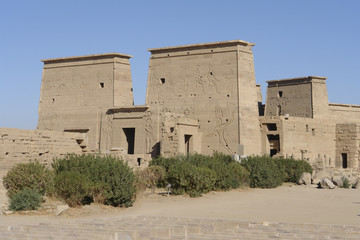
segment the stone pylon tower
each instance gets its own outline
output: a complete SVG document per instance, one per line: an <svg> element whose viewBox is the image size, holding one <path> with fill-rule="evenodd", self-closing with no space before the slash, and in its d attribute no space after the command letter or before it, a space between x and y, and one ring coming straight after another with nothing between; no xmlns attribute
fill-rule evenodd
<svg viewBox="0 0 360 240"><path fill-rule="evenodd" d="M252 48L254 44L239 40L151 49L151 54L148 77L146 101L152 116L152 146L158 144L164 137L164 133L171 133L175 129L167 129L166 120L169 116L181 120L173 120L180 123L182 129L177 136L178 141L176 145L180 144L187 148L186 153L189 149L193 149L204 154L211 154L214 150L230 154L259 154L261 149L258 104ZM191 119L191 124L183 121L184 118ZM189 126L193 127L192 131Z"/></svg>

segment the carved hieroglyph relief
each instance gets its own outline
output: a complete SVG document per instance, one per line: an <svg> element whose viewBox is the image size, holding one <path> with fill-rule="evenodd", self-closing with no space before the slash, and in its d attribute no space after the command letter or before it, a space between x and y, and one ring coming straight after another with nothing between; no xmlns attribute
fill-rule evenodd
<svg viewBox="0 0 360 240"><path fill-rule="evenodd" d="M214 69L212 65L210 63L208 67L207 77L209 89L215 89L216 93L220 94L219 88L218 84L219 85L220 80L216 77L216 72L215 74Z"/></svg>
<svg viewBox="0 0 360 240"><path fill-rule="evenodd" d="M151 153L152 151L152 143L156 140L153 134L152 121L152 115L151 111L147 111L144 116L145 126L145 130L146 134L145 139L145 145L146 153Z"/></svg>
<svg viewBox="0 0 360 240"><path fill-rule="evenodd" d="M195 74L194 72L194 77L196 85L195 84L196 88L200 88L204 94L205 92L205 87L206 81L203 77L200 70L200 66L199 63L196 67Z"/></svg>
<svg viewBox="0 0 360 240"><path fill-rule="evenodd" d="M216 120L215 121L216 123L213 132L207 135L208 136L217 136L218 140L218 150L224 149L230 154L234 154L229 145L227 139L225 132L225 128L233 122L235 112L232 112L231 117L232 118L228 118L224 116L224 113L222 108L217 106L216 108L215 106L215 116Z"/></svg>
<svg viewBox="0 0 360 240"><path fill-rule="evenodd" d="M193 77L195 80L195 87L201 89L201 93L215 93L217 94L232 93L234 88L235 87L233 83L236 82L234 71L231 67L224 75L219 74L211 63L207 65L205 71L204 75L201 70L202 68L200 64L198 64L194 73Z"/></svg>
<svg viewBox="0 0 360 240"><path fill-rule="evenodd" d="M113 124L113 116L110 114L105 114L102 125L102 139L101 144L103 144L104 145L100 147L103 149L111 149L112 145L111 147L112 141L111 143L112 138Z"/></svg>

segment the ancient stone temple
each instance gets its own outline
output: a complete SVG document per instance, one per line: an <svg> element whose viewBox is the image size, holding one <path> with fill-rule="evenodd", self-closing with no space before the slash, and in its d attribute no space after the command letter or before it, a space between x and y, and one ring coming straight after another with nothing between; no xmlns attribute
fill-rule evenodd
<svg viewBox="0 0 360 240"><path fill-rule="evenodd" d="M129 55L113 53L42 60L44 64L40 98L38 131L42 131L41 136L50 135L52 146L33 155L44 158L55 149L61 152L62 146L79 147L75 152L98 152L121 156L136 165L152 157L194 153L209 154L218 151L238 157L242 157L253 154L266 154L277 157L283 157L307 160L317 169L360 169L360 105L334 104L328 103L326 77L311 76L268 81L266 103L263 105L260 86L256 84L252 48L254 44L239 40L149 49L151 53L145 105L134 106ZM7 153L3 158L10 158L12 154L10 144L0 150ZM63 144L57 146L56 136L61 136ZM11 133L6 133L0 140L9 140ZM70 142L65 144L66 137Z"/></svg>
<svg viewBox="0 0 360 240"><path fill-rule="evenodd" d="M259 122L258 91L256 87L252 49L253 43L237 40L232 41L152 49L150 61L146 100L145 106L134 106L129 61L130 56L121 54L106 54L43 60L44 68L39 109L39 129L86 133L89 151L118 151L128 154L149 154L153 156L162 155L166 156L196 152L210 155L214 151L220 151L231 155L260 154L261 135Z"/></svg>

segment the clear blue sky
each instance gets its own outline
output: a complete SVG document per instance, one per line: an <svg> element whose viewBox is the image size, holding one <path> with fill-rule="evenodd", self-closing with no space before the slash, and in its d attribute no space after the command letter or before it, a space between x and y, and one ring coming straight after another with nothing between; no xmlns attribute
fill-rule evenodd
<svg viewBox="0 0 360 240"><path fill-rule="evenodd" d="M135 104L144 104L149 58L148 48L160 47L239 39L255 43L253 48L257 83L261 84L264 94L266 89L266 80L315 75L328 77L327 81L329 102L337 103L360 104L360 85L359 81L360 59L360 0L337 1L329 0L250 0L219 1L205 0L189 0L173 1L169 0L95 1L88 0L36 1L1 0L0 8L0 127L35 129L37 124L39 99L43 64L41 59L114 52L133 55L131 62Z"/></svg>

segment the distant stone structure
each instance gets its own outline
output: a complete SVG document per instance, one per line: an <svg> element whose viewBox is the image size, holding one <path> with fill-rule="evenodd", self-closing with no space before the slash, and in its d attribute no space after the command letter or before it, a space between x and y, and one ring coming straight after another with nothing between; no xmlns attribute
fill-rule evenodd
<svg viewBox="0 0 360 240"><path fill-rule="evenodd" d="M145 105L134 106L129 55L113 53L42 60L44 64L39 107L38 131L59 132L80 134L82 140L74 140L81 152L100 152L124 157L135 166L145 163L152 157L194 153L210 154L217 151L233 155L267 154L271 156L303 159L312 164L317 170L330 169L359 169L360 153L360 105L329 104L328 99L325 78L314 76L268 81L266 102L263 106L260 85L256 85L252 48L255 44L239 40L151 49ZM0 149L0 161L6 161L5 150ZM58 151L69 151L58 146ZM69 140L74 137L68 134Z"/></svg>
<svg viewBox="0 0 360 240"><path fill-rule="evenodd" d="M268 81L267 97L265 108L265 116L260 116L262 139L262 153L273 155L280 157L291 157L308 161L318 170L322 170L325 168L348 169L359 169L360 153L360 105L333 104L329 104L328 99L325 78L323 77L309 76L307 77Z"/></svg>

